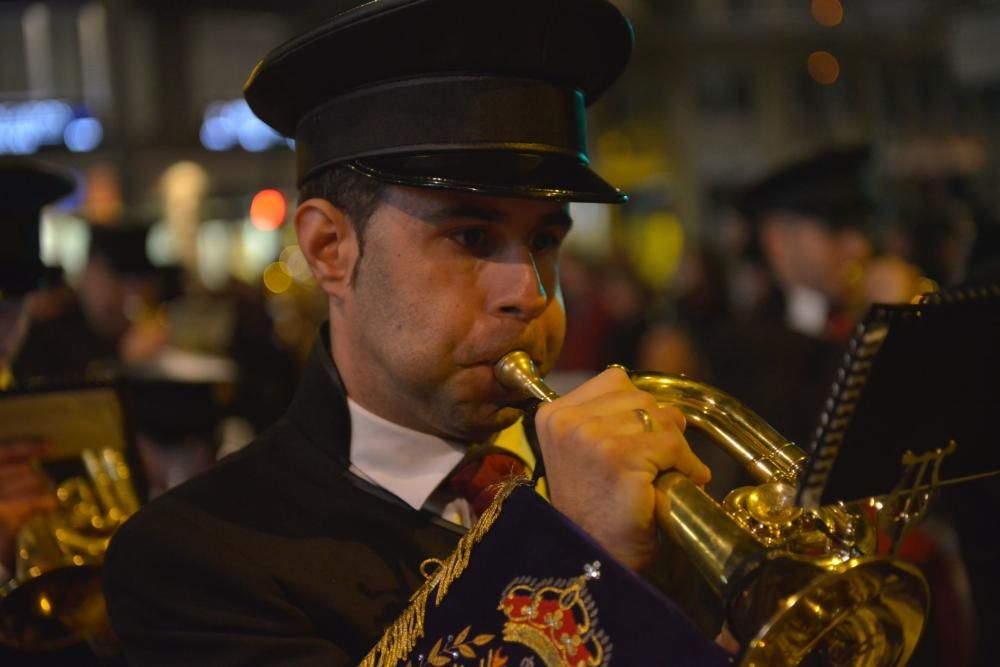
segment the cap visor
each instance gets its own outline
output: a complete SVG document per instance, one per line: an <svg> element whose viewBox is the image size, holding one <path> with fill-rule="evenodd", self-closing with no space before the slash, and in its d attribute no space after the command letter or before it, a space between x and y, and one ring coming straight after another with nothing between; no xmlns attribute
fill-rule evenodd
<svg viewBox="0 0 1000 667"><path fill-rule="evenodd" d="M367 175L392 184L434 189L465 191L491 196L601 203L624 203L628 199L627 195L612 186L594 172L582 161L565 155L499 151L464 151L417 155L399 155L372 157L350 162L349 166Z"/></svg>

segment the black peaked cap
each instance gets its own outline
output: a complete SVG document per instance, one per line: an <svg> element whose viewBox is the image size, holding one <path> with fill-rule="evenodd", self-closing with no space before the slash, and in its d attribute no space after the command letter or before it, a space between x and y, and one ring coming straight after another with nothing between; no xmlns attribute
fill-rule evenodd
<svg viewBox="0 0 1000 667"><path fill-rule="evenodd" d="M148 227L140 223L122 222L108 225L90 225L90 241L88 253L90 257L99 257L106 261L113 271L119 275L136 277L149 276L156 272L156 268L148 258L147 249Z"/></svg>
<svg viewBox="0 0 1000 667"><path fill-rule="evenodd" d="M7 218L13 213L38 213L42 207L66 196L75 189L75 183L71 175L65 170L45 162L28 158L0 158L0 216Z"/></svg>
<svg viewBox="0 0 1000 667"><path fill-rule="evenodd" d="M326 24L275 49L256 65L243 90L254 113L281 134L295 139L300 183L327 165L344 164L388 182L515 196L617 202L625 197L588 168L584 108L601 95L621 73L631 53L633 34L628 20L608 0L373 0L340 14Z"/></svg>
<svg viewBox="0 0 1000 667"><path fill-rule="evenodd" d="M746 190L736 201L736 208L751 221L757 221L765 214L777 212L790 212L808 215L833 228L861 225L874 206L870 190L869 176L873 158L871 146L863 145L826 150L782 166Z"/></svg>
<svg viewBox="0 0 1000 667"><path fill-rule="evenodd" d="M0 158L0 298L23 295L41 286L44 275L44 267L40 258L40 212L44 206L64 197L74 191L75 183L71 174L55 166L34 159L19 158Z"/></svg>

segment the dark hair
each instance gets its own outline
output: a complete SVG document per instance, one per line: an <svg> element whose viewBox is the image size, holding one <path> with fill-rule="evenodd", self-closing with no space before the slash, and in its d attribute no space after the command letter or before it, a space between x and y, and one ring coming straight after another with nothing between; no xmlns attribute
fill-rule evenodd
<svg viewBox="0 0 1000 667"><path fill-rule="evenodd" d="M300 186L298 195L300 203L312 198L318 198L326 200L344 212L353 226L358 237L359 249L359 261L364 252L364 240L367 224L382 200L386 184L355 169L346 164L339 164L321 170L307 178Z"/></svg>

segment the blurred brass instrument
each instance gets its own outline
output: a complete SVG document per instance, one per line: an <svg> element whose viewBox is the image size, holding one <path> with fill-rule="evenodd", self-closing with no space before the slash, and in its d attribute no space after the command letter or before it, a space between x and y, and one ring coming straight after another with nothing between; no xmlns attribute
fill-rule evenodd
<svg viewBox="0 0 1000 667"><path fill-rule="evenodd" d="M87 475L68 478L59 484L56 490L58 505L55 510L36 514L23 525L17 536L15 573L13 579L0 589L0 642L25 651L53 650L74 644L85 639L101 643L107 640L110 632L105 610L101 579L101 567L111 534L140 507L128 466L119 450L110 447L97 450L86 449L79 453Z"/></svg>
<svg viewBox="0 0 1000 667"><path fill-rule="evenodd" d="M926 581L917 568L896 559L877 556L875 527L859 506L835 505L808 512L795 504L796 485L807 454L784 438L744 405L717 389L683 377L632 372L629 377L638 388L653 394L659 403L679 408L689 423L705 433L741 463L760 485L732 490L721 505L679 472L664 473L657 481L657 520L662 530L671 534L723 601L728 627L742 646L741 666L812 665L890 666L906 664L916 646L929 610L929 593ZM514 351L500 360L493 371L500 383L546 402L559 396L542 382L526 352Z"/></svg>

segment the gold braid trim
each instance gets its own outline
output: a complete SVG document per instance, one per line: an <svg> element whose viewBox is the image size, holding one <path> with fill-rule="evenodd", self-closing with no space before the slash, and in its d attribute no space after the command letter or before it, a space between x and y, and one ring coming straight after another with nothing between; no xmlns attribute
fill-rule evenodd
<svg viewBox="0 0 1000 667"><path fill-rule="evenodd" d="M473 547L483 539L501 513L503 503L516 487L529 484L528 478L522 475L503 483L494 499L472 527L460 540L455 550L410 598L410 605L386 631L370 653L359 663L359 667L394 667L400 661L407 657L424 633L424 619L431 593L437 588L434 605L439 607L450 587L467 568Z"/></svg>

